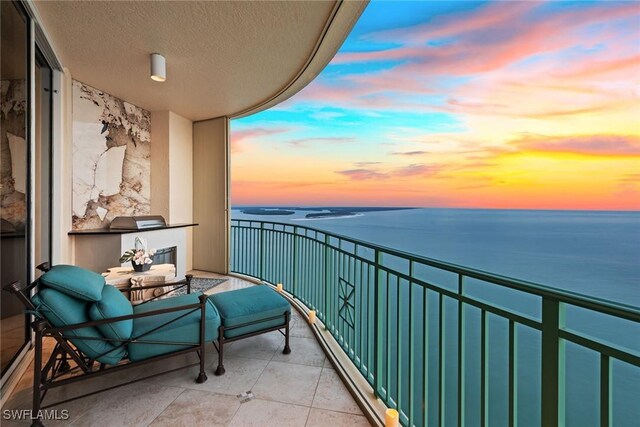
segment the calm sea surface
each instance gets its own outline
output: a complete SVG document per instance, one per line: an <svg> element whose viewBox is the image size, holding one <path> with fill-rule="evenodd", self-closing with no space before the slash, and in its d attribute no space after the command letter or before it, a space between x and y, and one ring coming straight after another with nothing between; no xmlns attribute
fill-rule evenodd
<svg viewBox="0 0 640 427"><path fill-rule="evenodd" d="M269 216L245 215L235 208L231 218L293 223L298 225L321 229L408 252L460 265L636 306L640 306L640 212L546 211L509 210L435 209L416 209L365 213L355 217L308 220L303 219L308 212L299 211L289 216Z"/></svg>
<svg viewBox="0 0 640 427"><path fill-rule="evenodd" d="M232 209L232 218L282 222L320 229L439 260L633 306L640 307L640 212L547 211L446 209L418 209L372 212L353 217L306 220L307 211L299 211L289 216L263 216L242 214L239 209ZM597 354L567 344L567 426L598 426L599 361ZM524 332L519 340L519 392L518 411L519 425L539 425L539 336ZM568 326L581 332L631 349L640 355L640 327L635 324L576 311L567 313ZM613 365L613 426L637 426L640 413L640 370L616 361ZM495 385L489 405L491 425L506 425L502 402L507 402L504 387L504 352L499 352L490 362L493 368L490 378ZM477 392L467 394L467 425L475 425L480 421L473 414L478 409ZM504 348L504 332L497 323L491 347ZM467 388L475 389L479 380L469 368L474 365L469 362ZM478 341L477 333L470 331L467 337L470 342L467 351L472 352ZM454 409L445 411L447 425L457 423ZM447 378L456 378L456 366L447 366ZM525 301L519 308L516 300L514 308L526 312L530 308ZM447 389L446 393L455 401L455 390ZM454 351L456 342L446 344ZM495 298L500 299L500 290L495 290Z"/></svg>

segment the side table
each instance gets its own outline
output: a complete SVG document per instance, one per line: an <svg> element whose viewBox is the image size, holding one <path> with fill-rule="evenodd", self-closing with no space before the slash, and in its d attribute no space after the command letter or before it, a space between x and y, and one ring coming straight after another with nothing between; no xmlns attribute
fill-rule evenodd
<svg viewBox="0 0 640 427"><path fill-rule="evenodd" d="M143 272L135 272L131 267L113 267L108 269L103 275L107 284L112 285L119 289L131 287L167 284L167 286L137 291L125 292L125 296L127 296L133 305L139 304L152 298L162 295L159 298L167 297L167 293L171 291L171 283L178 281L176 278L176 270L174 264L160 264L151 266L150 270Z"/></svg>

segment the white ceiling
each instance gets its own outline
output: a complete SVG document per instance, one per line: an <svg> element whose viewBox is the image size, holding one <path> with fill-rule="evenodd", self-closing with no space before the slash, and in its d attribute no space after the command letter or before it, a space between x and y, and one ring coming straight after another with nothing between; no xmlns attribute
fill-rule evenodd
<svg viewBox="0 0 640 427"><path fill-rule="evenodd" d="M252 113L290 97L316 76L335 54L366 5L366 0L351 2L317 1L177 2L147 1L135 2L37 1L36 5L44 28L64 66L69 69L73 78L119 97L148 110L169 110L195 121L216 117ZM165 56L167 63L167 80L163 84L149 79L149 55L156 52Z"/></svg>

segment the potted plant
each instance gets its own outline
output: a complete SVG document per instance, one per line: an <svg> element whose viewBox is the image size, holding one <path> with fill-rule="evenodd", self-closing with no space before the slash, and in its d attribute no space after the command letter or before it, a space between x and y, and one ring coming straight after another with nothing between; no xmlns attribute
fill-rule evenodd
<svg viewBox="0 0 640 427"><path fill-rule="evenodd" d="M147 241L143 238L136 237L135 242L135 248L125 251L120 258L120 263L131 261L134 271L139 272L148 271L153 263L153 256L155 253L154 249L147 250Z"/></svg>

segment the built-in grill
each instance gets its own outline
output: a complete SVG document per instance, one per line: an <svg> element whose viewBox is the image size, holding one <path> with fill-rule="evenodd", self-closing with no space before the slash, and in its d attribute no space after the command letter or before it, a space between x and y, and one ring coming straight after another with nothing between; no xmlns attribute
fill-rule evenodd
<svg viewBox="0 0 640 427"><path fill-rule="evenodd" d="M147 216L119 216L113 219L110 225L110 230L140 230L162 228L167 226L165 219L160 215L151 215Z"/></svg>

